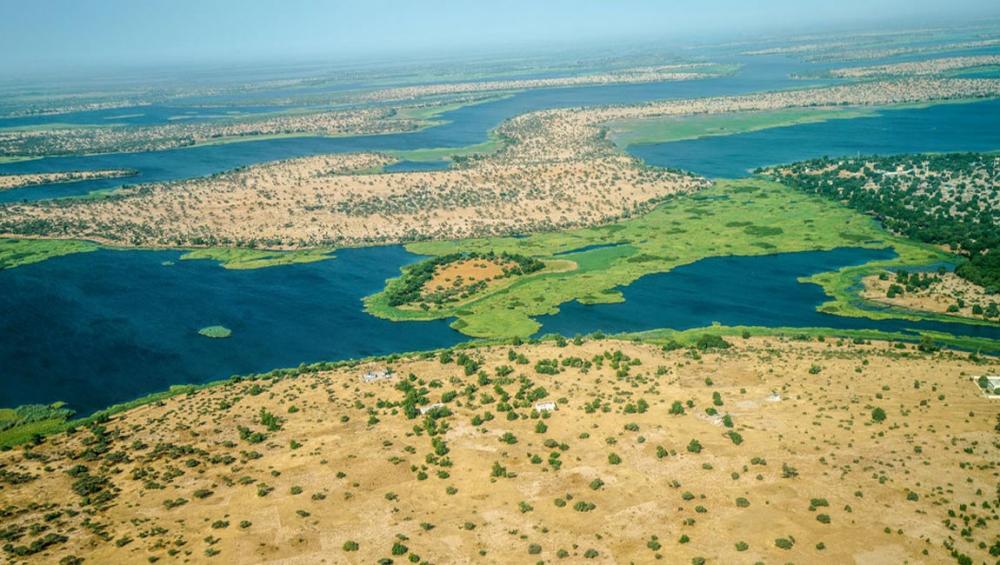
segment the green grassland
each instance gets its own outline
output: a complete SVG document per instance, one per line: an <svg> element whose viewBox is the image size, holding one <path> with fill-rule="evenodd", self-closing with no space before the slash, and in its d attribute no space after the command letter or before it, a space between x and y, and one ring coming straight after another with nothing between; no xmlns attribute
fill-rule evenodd
<svg viewBox="0 0 1000 565"><path fill-rule="evenodd" d="M876 108L841 107L837 108L792 108L770 111L763 111L689 115L615 121L608 124L610 138L619 148L639 144L662 143L712 136L723 136L800 124L822 122L837 119L848 119L874 116L878 113Z"/></svg>
<svg viewBox="0 0 1000 565"><path fill-rule="evenodd" d="M52 258L70 254L95 251L99 248L98 244L83 241L67 240L27 239L5 239L0 239L0 270L7 269L39 262Z"/></svg>
<svg viewBox="0 0 1000 565"><path fill-rule="evenodd" d="M218 262L225 269L255 269L275 266L315 262L332 259L334 248L323 248L289 251L273 251L237 248L206 248L189 251L180 257L183 260L210 260ZM0 238L0 270L26 265L65 255L95 251L102 248L99 244L87 241L50 239L20 239Z"/></svg>
<svg viewBox="0 0 1000 565"><path fill-rule="evenodd" d="M842 329L807 327L728 326L715 325L707 327L684 330L659 329L642 332L622 334L617 337L661 345L677 343L683 346L692 346L704 334L726 338L765 337L778 337L796 340L814 340L839 339L892 341L900 343L911 343L925 342L934 347L943 347L975 352L990 355L1000 354L1000 341L985 338L966 336L954 336L940 332L922 331L913 334L869 329Z"/></svg>
<svg viewBox="0 0 1000 565"><path fill-rule="evenodd" d="M405 312L389 307L377 294L366 301L366 309L372 314L394 320L456 317L453 327L470 336L483 338L522 337L535 333L541 327L532 317L556 313L560 304L574 300L592 304L622 301L622 295L616 289L648 274L666 271L707 257L731 255L757 255L852 246L874 248L893 247L900 255L896 265L924 265L950 257L935 248L895 237L882 230L873 219L826 199L802 193L773 182L760 179L721 180L713 187L694 195L671 198L646 215L606 226L531 235L524 238L493 238L408 244L407 249L417 254L438 255L466 251L519 253L549 260L556 254L595 245L614 245L559 257L578 263L574 270L529 277L455 308L423 312Z"/></svg>
<svg viewBox="0 0 1000 565"><path fill-rule="evenodd" d="M425 162L448 160L453 160L464 157L488 155L495 153L504 147L506 141L491 131L487 141L469 146L452 148L435 148L393 151L386 151L387 154L402 160Z"/></svg>
<svg viewBox="0 0 1000 565"><path fill-rule="evenodd" d="M220 266L226 269L242 270L263 268L275 266L315 262L332 259L333 248L323 248L289 251L273 251L239 248L204 248L190 251L181 256L180 260L210 260L218 262Z"/></svg>
<svg viewBox="0 0 1000 565"><path fill-rule="evenodd" d="M227 327L219 325L215 325L202 328L197 332L201 335L209 338L218 339L222 339L230 337L232 335L232 331Z"/></svg>

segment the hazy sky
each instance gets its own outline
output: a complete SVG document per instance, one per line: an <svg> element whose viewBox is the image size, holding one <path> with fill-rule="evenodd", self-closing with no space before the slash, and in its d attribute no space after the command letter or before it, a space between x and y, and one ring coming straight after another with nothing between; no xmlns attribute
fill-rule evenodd
<svg viewBox="0 0 1000 565"><path fill-rule="evenodd" d="M586 45L617 38L655 38L683 40L705 33L808 31L830 25L861 24L871 26L884 22L933 23L943 17L958 18L979 15L1000 16L1000 3L996 0L583 0L370 0L348 1L292 0L0 0L0 71L49 69L63 66L235 60L295 58L346 58L364 54L380 55L434 51L460 52L472 48L497 49L553 43Z"/></svg>

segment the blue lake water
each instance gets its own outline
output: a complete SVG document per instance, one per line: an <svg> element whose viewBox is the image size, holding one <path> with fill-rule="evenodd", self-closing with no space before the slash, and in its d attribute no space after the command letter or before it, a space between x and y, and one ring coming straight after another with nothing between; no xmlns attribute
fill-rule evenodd
<svg viewBox="0 0 1000 565"><path fill-rule="evenodd" d="M243 271L223 269L212 261L179 261L180 252L102 251L69 256L0 272L0 383L0 406L68 399L74 408L86 412L180 383L203 382L231 375L297 365L304 361L330 360L447 346L467 339L440 321L397 324L363 313L361 298L382 289L385 279L398 275L400 266L419 258L396 246L338 251L336 259L316 263ZM234 332L229 339L209 339L196 333L201 327L222 324Z"/></svg>
<svg viewBox="0 0 1000 565"><path fill-rule="evenodd" d="M665 143L632 145L627 151L652 165L679 168L711 177L732 178L746 176L748 172L758 167L826 156L883 155L914 152L987 151L1000 149L1000 99L962 104L945 104L913 109L887 110L877 116L780 127L735 135L707 137L698 139Z"/></svg>
<svg viewBox="0 0 1000 565"><path fill-rule="evenodd" d="M82 414L181 383L196 383L312 362L451 346L468 338L449 328L446 321L392 323L363 313L361 298L381 289L385 279L397 275L400 266L419 259L398 246L340 250L332 261L245 271L226 270L209 261L178 261L179 251L104 251L68 256L0 272L0 379L0 407L65 399ZM891 256L886 250L840 249L832 251L708 259L661 274L644 277L625 289L626 303L590 306L568 303L557 315L541 317L541 333L558 332L569 336L592 331L635 331L661 327L688 328L712 323L906 330L910 327L1000 338L1000 327L884 321L828 316L814 310L825 299L819 287L796 282L800 276ZM232 338L212 339L198 335L199 328L218 324L232 329Z"/></svg>
<svg viewBox="0 0 1000 565"><path fill-rule="evenodd" d="M893 251L852 248L839 248L834 250L747 257L743 256L708 258L664 273L648 275L621 289L625 298L623 303L587 305L574 302L562 305L558 314L539 317L543 332L554 332L569 336L594 332L633 332L662 328L685 329L708 326L716 322L726 325L749 325L859 329L863 328L905 332L916 330L928 330L1000 339L1000 326L975 326L955 323L915 322L900 319L872 320L831 315L816 311L815 307L828 299L820 286L796 282L799 277L894 257Z"/></svg>

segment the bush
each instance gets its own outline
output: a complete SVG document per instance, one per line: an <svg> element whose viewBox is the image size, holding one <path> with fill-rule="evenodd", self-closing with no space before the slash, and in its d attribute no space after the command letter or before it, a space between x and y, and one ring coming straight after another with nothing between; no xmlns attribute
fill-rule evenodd
<svg viewBox="0 0 1000 565"><path fill-rule="evenodd" d="M709 334L704 334L699 337L695 343L695 347L699 350L704 351L712 349L726 349L732 346L720 336Z"/></svg>
<svg viewBox="0 0 1000 565"><path fill-rule="evenodd" d="M687 450L692 453L700 453L702 450L702 446L698 440L692 439L687 446Z"/></svg>
<svg viewBox="0 0 1000 565"><path fill-rule="evenodd" d="M886 413L881 407L877 407L872 410L871 416L873 421L879 423L883 422L886 418Z"/></svg>

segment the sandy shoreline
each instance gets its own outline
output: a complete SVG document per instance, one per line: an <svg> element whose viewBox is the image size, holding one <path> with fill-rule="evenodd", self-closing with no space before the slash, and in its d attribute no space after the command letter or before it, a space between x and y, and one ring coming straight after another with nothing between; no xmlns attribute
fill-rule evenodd
<svg viewBox="0 0 1000 565"><path fill-rule="evenodd" d="M76 171L47 173L15 174L0 174L0 191L52 183L64 183L88 180L116 178L126 177L136 175L135 171L124 169L113 169L109 170Z"/></svg>

